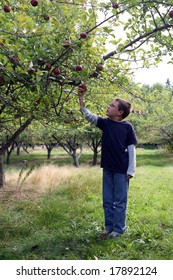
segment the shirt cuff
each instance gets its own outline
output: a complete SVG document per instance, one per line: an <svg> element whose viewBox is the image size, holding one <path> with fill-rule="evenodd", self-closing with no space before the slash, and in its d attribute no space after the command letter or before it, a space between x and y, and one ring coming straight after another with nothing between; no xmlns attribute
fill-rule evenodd
<svg viewBox="0 0 173 280"><path fill-rule="evenodd" d="M133 178L136 170L136 149L135 145L131 144L133 145L130 145L127 147L129 156L129 162L127 172L127 174L132 176Z"/></svg>

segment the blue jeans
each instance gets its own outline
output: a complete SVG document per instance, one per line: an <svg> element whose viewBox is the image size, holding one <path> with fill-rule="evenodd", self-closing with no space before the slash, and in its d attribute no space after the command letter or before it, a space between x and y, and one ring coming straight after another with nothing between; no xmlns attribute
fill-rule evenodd
<svg viewBox="0 0 173 280"><path fill-rule="evenodd" d="M108 230L113 230L119 233L123 233L125 231L126 227L126 219L127 201L128 197L129 181L126 174L103 169L103 204L105 219L105 228Z"/></svg>

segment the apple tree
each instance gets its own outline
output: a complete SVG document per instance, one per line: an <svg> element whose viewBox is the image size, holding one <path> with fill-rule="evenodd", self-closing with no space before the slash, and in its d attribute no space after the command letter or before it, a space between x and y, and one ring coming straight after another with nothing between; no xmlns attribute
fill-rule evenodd
<svg viewBox="0 0 173 280"><path fill-rule="evenodd" d="M98 162L98 154L100 153L101 149L101 131L97 129L92 125L88 126L86 126L85 134L86 138L85 137L85 142L88 146L93 152L93 156L92 165L96 165Z"/></svg>
<svg viewBox="0 0 173 280"><path fill-rule="evenodd" d="M173 111L172 88L165 85L159 84L154 84L153 86L143 85L141 90L146 99L145 103L145 107L136 118L135 114L132 118L132 122L136 125L139 143L143 144L147 144L149 143L157 145L165 146L171 150L173 146L173 128L172 130L173 124L172 117ZM154 95L154 100L153 98Z"/></svg>
<svg viewBox="0 0 173 280"><path fill-rule="evenodd" d="M0 86L1 90L0 103L0 123L1 129L5 129L6 124L16 119L17 128L6 142L1 142L0 152L2 166L2 157L5 152L12 144L17 137L36 119L46 118L48 113L54 112L57 118L61 117L64 104L73 99L73 92L77 85L88 76L93 67L100 61L99 53L101 54L103 47L98 50L97 45L95 37L89 37L87 33L95 23L92 9L86 10L85 5L86 1L78 1L78 5L72 5L65 2L53 1L17 1L0 1L1 16L0 19L0 33L1 37L0 46ZM1 180L0 186L4 185L2 180ZM103 40L101 35L99 41ZM94 57L97 51L98 56Z"/></svg>
<svg viewBox="0 0 173 280"><path fill-rule="evenodd" d="M144 0L123 1L119 3L115 1L79 0L74 1L38 0L13 0L9 1L1 0L0 5L0 87L1 91L0 100L0 124L1 128L10 120L19 119L18 126L9 140L0 144L0 164L2 170L2 157L5 151L24 130L31 124L33 120L47 118L49 114L56 117L58 122L64 118L64 107L71 107L77 100L76 88L82 81L86 83L89 89L86 97L88 106L93 106L97 109L98 89L102 92L101 102L103 103L110 91L107 85L115 85L114 92L120 88L128 88L128 73L133 73L133 68L137 66L147 66L158 63L164 55L169 55L171 62L173 44L172 39L173 15L171 1L157 0L152 1ZM127 93L131 99L135 99L133 92L128 90ZM3 186L2 175L0 181L0 186Z"/></svg>

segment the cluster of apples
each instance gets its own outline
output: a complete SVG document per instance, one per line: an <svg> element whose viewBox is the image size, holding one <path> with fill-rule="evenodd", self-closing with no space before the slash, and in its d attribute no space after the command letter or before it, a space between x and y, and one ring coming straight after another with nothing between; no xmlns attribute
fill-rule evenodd
<svg viewBox="0 0 173 280"><path fill-rule="evenodd" d="M42 68L45 65L44 71L45 70L49 71L53 68L52 67L51 63L45 64L45 63L44 59L40 59L39 58L38 63ZM57 76L61 74L61 70L57 67L52 70L52 74L55 76ZM64 47L67 48L71 47L71 43L70 39L68 39L64 41L63 44ZM77 65L73 67L73 70L79 72L83 70L83 66L81 65ZM32 66L32 67L28 69L28 72L31 74L37 72L37 68L36 66ZM81 32L80 34L80 38L84 39L88 36L86 32Z"/></svg>
<svg viewBox="0 0 173 280"><path fill-rule="evenodd" d="M66 39L63 43L63 47L66 48L71 48L71 39ZM84 66L78 65L77 65L72 69L78 72L82 71L83 67ZM86 39L88 36L87 32L81 32L80 35L80 39Z"/></svg>
<svg viewBox="0 0 173 280"><path fill-rule="evenodd" d="M33 7L37 7L39 3L39 1L37 0L31 0L30 2ZM11 10L11 6L9 5L5 5L4 7L4 11L7 13L9 13ZM117 2L113 2L112 5L112 7L116 9L119 8L119 3ZM47 15L46 19L49 20L49 16Z"/></svg>
<svg viewBox="0 0 173 280"><path fill-rule="evenodd" d="M4 12L9 13L11 10L12 9L10 5L5 5L3 9L4 9ZM30 2L32 6L36 7L37 5L38 7L38 0L31 0L31 2Z"/></svg>
<svg viewBox="0 0 173 280"><path fill-rule="evenodd" d="M46 64L46 63L43 59L39 59L38 61L38 65L40 65L44 70L51 71L52 67L51 63ZM103 71L103 66L100 62L96 67L96 70L92 73L91 73L90 77L97 77L99 72L102 71ZM10 59L11 63L15 66L17 66L19 63L18 57L16 56L12 56ZM71 41L70 39L66 39L63 43L63 47L66 48L70 48L71 46ZM57 76L61 74L61 70L57 67L52 70L52 74L55 76ZM28 69L28 73L32 74L37 72L37 66L33 66ZM83 70L83 66L79 64L79 65L74 66L73 70L79 72ZM11 10L12 9L10 5L5 5L3 9L4 9L4 12L9 13ZM80 39L86 39L88 36L87 32L81 32L80 35ZM30 2L33 7L34 7L38 6L39 2L38 0L31 0ZM119 3L117 2L112 2L112 7L116 9L120 8L119 7ZM2 76L0 76L0 85L4 85L5 81L4 77ZM168 14L170 18L173 18L173 9L171 9ZM50 18L51 17L47 14L43 16L45 20L49 20ZM86 87L85 83L84 86L82 83L82 86Z"/></svg>
<svg viewBox="0 0 173 280"><path fill-rule="evenodd" d="M34 74L37 72L38 68L37 66L38 66L42 67L40 68L47 71L51 71L52 67L51 63L45 63L47 62L43 59L41 58L37 60L37 65L33 65L27 69L29 74ZM19 60L17 56L14 55L10 57L10 62L15 66L17 66L19 64ZM57 67L52 70L52 74L55 76L57 76L61 74L61 70ZM74 66L73 70L79 72L83 70L83 66L81 65L77 65L75 66ZM65 40L63 44L64 47L66 48L71 46L71 41L69 40ZM86 39L88 35L87 34L86 32L81 32L80 34L80 38L82 39ZM5 84L5 80L3 76L0 76L0 86ZM10 8L11 9L6 9L9 11L12 9Z"/></svg>
<svg viewBox="0 0 173 280"><path fill-rule="evenodd" d="M33 7L37 7L39 3L39 1L37 0L31 0L30 2ZM3 9L4 9L4 12L9 13L11 10L11 6L9 5L5 5ZM112 2L112 8L117 9L119 8L119 3L117 2ZM169 11L168 15L172 18L173 18L173 9ZM44 17L45 20L49 20L50 18L50 16L46 14ZM83 34L84 37L81 38L87 38L85 37L86 35L85 31Z"/></svg>
<svg viewBox="0 0 173 280"><path fill-rule="evenodd" d="M79 119L75 117L74 119L67 119L63 122L66 124L71 124L72 121L77 122L79 121Z"/></svg>
<svg viewBox="0 0 173 280"><path fill-rule="evenodd" d="M10 12L12 9L10 5L6 5L3 7L4 11L4 12L9 13L10 13ZM33 7L39 6L37 5L39 4L38 0L31 0L31 2L30 2ZM49 21L50 20L50 16L48 14L44 14L46 15L43 15L44 20Z"/></svg>
<svg viewBox="0 0 173 280"><path fill-rule="evenodd" d="M66 124L71 124L73 122L79 122L79 118L75 116L74 112L71 110L67 110L66 112L68 116L66 118L64 122Z"/></svg>

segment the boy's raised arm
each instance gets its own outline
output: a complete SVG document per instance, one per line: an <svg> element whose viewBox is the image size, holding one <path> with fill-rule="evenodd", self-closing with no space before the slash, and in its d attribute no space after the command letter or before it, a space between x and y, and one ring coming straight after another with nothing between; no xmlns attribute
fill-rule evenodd
<svg viewBox="0 0 173 280"><path fill-rule="evenodd" d="M80 111L84 114L86 119L91 123L95 125L97 125L98 117L97 115L91 113L88 109L84 107L84 97L85 93L87 90L87 88L85 84L83 83L81 83L78 88L79 103L80 107Z"/></svg>

